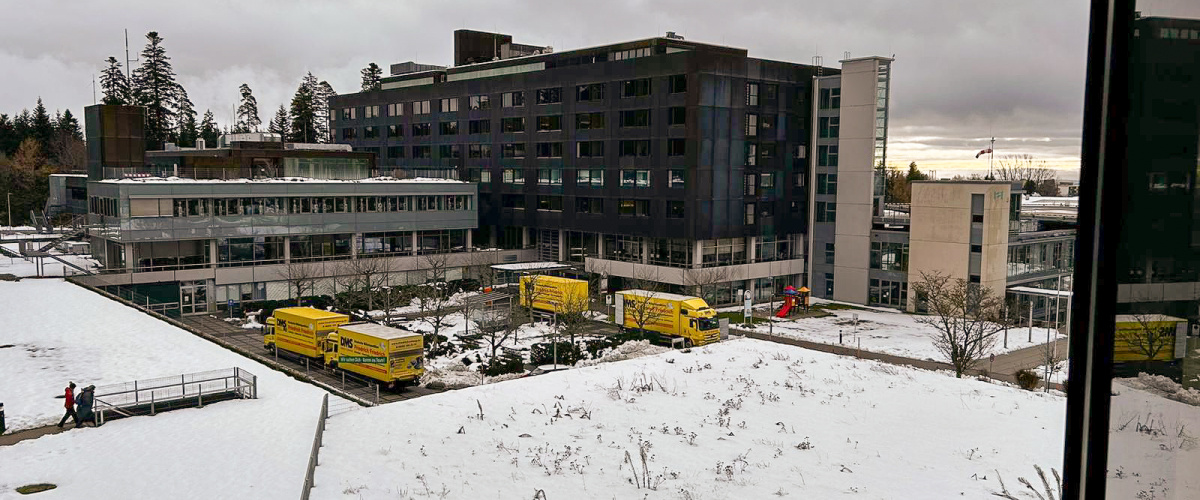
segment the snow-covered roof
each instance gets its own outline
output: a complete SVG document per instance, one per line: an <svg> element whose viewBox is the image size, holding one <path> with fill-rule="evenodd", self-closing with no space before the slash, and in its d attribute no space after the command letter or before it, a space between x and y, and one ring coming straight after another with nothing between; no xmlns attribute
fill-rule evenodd
<svg viewBox="0 0 1200 500"><path fill-rule="evenodd" d="M372 336L377 338L386 340L402 338L422 335L419 333L411 332L374 323L354 323L339 326L341 329Z"/></svg>
<svg viewBox="0 0 1200 500"><path fill-rule="evenodd" d="M283 177L250 179L246 178L230 179L199 179L175 177L150 177L111 179L99 181L105 183L172 183L187 184L206 183L216 184L239 183L402 183L428 183L467 184L467 182L450 179L418 177L414 178L400 179L393 177L377 177L351 180L331 179L321 179L301 177Z"/></svg>
<svg viewBox="0 0 1200 500"><path fill-rule="evenodd" d="M560 269L566 269L572 266L555 262L527 262L525 263L501 264L490 266L494 269L502 271L524 271L537 270Z"/></svg>
<svg viewBox="0 0 1200 500"><path fill-rule="evenodd" d="M648 296L653 299L654 298L668 300L684 301L686 300L697 299L698 297L685 295L661 292L656 292L644 290L635 290L623 290L615 293L620 294L626 294L640 296Z"/></svg>
<svg viewBox="0 0 1200 500"><path fill-rule="evenodd" d="M1017 286L1013 287L1009 287L1007 290L1013 292L1045 296L1052 296L1067 297L1071 296L1073 292L1068 290L1058 290L1021 286Z"/></svg>

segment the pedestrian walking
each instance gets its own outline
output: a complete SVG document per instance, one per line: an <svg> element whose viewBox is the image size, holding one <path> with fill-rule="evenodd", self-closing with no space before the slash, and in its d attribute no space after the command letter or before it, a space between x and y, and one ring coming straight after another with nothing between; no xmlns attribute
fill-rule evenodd
<svg viewBox="0 0 1200 500"><path fill-rule="evenodd" d="M73 382L69 382L68 386L64 389L65 404L64 402L65 411L64 415L58 424L58 428L62 428L68 418L72 418L77 426L79 423L79 418L75 409L75 401L74 390L76 386Z"/></svg>
<svg viewBox="0 0 1200 500"><path fill-rule="evenodd" d="M77 428L82 427L84 423L91 422L93 426L96 426L95 415L93 411L95 385L90 385L81 391L77 404L78 420L75 427Z"/></svg>

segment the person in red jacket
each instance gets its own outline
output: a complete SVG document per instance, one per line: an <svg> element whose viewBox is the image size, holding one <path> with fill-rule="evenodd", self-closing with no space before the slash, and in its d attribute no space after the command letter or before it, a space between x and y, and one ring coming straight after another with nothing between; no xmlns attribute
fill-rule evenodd
<svg viewBox="0 0 1200 500"><path fill-rule="evenodd" d="M75 409L75 404L74 389L76 386L73 382L69 382L69 384L65 389L64 394L65 400L65 404L64 404L66 411L58 425L59 429L63 427L68 417L73 419L76 425L79 426L80 421Z"/></svg>

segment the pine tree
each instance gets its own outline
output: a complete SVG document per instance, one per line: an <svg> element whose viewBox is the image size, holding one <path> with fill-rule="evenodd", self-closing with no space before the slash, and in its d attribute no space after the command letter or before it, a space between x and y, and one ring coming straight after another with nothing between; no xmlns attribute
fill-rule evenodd
<svg viewBox="0 0 1200 500"><path fill-rule="evenodd" d="M108 65L101 74L100 78L101 86L104 95L103 104L127 105L132 103L131 89L129 81L121 67L121 63L114 57L110 56L106 61Z"/></svg>
<svg viewBox="0 0 1200 500"><path fill-rule="evenodd" d="M371 62L368 66L361 70L361 74L362 78L361 83L361 91L366 92L380 89L382 73L381 69L376 63Z"/></svg>
<svg viewBox="0 0 1200 500"><path fill-rule="evenodd" d="M0 155L5 156L11 156L16 150L19 145L20 139L16 132L16 129L12 121L7 114L0 114Z"/></svg>
<svg viewBox="0 0 1200 500"><path fill-rule="evenodd" d="M317 142L322 143L329 143L333 142L330 128L330 117L331 111L329 107L329 99L337 95L330 84L326 81L322 81L317 85L315 93L314 101L317 135Z"/></svg>
<svg viewBox="0 0 1200 500"><path fill-rule="evenodd" d="M82 139L82 133L79 122L68 109L64 111L55 124L58 134L67 135L78 139Z"/></svg>
<svg viewBox="0 0 1200 500"><path fill-rule="evenodd" d="M289 142L316 142L317 137L316 120L314 105L316 81L312 74L308 73L298 88L291 102L290 113L290 132L287 137Z"/></svg>
<svg viewBox="0 0 1200 500"><path fill-rule="evenodd" d="M272 133L279 134L286 139L289 135L290 120L288 112L284 106L281 104L275 116L269 124L268 128L268 132Z"/></svg>
<svg viewBox="0 0 1200 500"><path fill-rule="evenodd" d="M219 139L219 130L215 122L214 116L211 110L206 110L199 128L199 136L204 139L206 143L206 147L216 147Z"/></svg>
<svg viewBox="0 0 1200 500"><path fill-rule="evenodd" d="M195 139L199 137L199 133L194 106L183 86L177 87L177 93L174 104L174 110L176 117L176 123L173 138L180 147L193 147L195 143Z"/></svg>
<svg viewBox="0 0 1200 500"><path fill-rule="evenodd" d="M54 125L40 97L37 100L37 104L33 112L30 127L30 135L36 140L43 149L48 147L54 136Z"/></svg>
<svg viewBox="0 0 1200 500"><path fill-rule="evenodd" d="M237 110L237 122L234 128L234 133L242 133L254 131L258 131L261 124L257 107L257 101L248 85L244 82L239 88L239 92L241 97L241 101Z"/></svg>
<svg viewBox="0 0 1200 500"><path fill-rule="evenodd" d="M51 164L70 170L84 169L86 162L86 148L83 140L79 122L68 109L60 113L56 112L56 116L53 123L53 137L50 142L44 149L51 159Z"/></svg>
<svg viewBox="0 0 1200 500"><path fill-rule="evenodd" d="M175 123L173 110L180 87L175 81L175 74L171 67L170 60L162 46L163 38L153 31L146 34L148 41L140 56L142 65L132 73L132 83L135 104L147 107L144 128L144 134L147 150L161 150L172 134L172 127Z"/></svg>

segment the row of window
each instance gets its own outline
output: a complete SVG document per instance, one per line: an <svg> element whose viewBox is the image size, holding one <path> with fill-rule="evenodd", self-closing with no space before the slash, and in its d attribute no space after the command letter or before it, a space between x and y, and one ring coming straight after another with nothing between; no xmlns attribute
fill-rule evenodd
<svg viewBox="0 0 1200 500"><path fill-rule="evenodd" d="M417 195L413 196L347 196L325 197L255 197L233 198L132 198L130 200L130 217L185 217L275 215L318 213L361 213L382 212L474 210L473 195Z"/></svg>
<svg viewBox="0 0 1200 500"><path fill-rule="evenodd" d="M647 109L619 111L619 128L650 127L652 110ZM384 135L388 138L404 137L404 126L400 124L361 127L363 139L376 139ZM606 125L605 112L592 112L575 114L575 129L580 130L591 130L604 129ZM563 130L563 115L544 115L535 117L535 130L539 132L551 132ZM526 117L508 117L501 119L501 133L519 133L526 132ZM686 124L686 107L670 107L667 111L669 126L681 126ZM467 134L487 134L491 132L490 119L468 120ZM414 137L431 136L433 129L431 122L410 123L410 134ZM438 122L439 135L458 135L461 130L460 121ZM359 129L355 127L342 127L340 131L341 140L352 140L358 138ZM774 119L773 115L769 121L773 127ZM764 116L764 124L769 120ZM752 135L748 127L748 134Z"/></svg>
<svg viewBox="0 0 1200 500"><path fill-rule="evenodd" d="M618 216L639 217L651 217L650 200L636 199L616 199L616 211ZM576 214L604 214L605 198L576 197L574 210ZM563 211L563 196L553 195L537 195L535 210L559 212ZM686 206L685 201L667 200L665 218L679 219L684 218L686 213ZM507 194L502 196L502 207L510 209L526 209L526 196L522 194Z"/></svg>
<svg viewBox="0 0 1200 500"><path fill-rule="evenodd" d="M433 100L423 100L400 103L392 103L385 106L375 105L364 106L364 118L374 118L384 116L403 116L407 109L412 115L431 114ZM651 78L639 78L620 82L621 98L649 96L651 92ZM576 101L581 102L588 102L604 100L606 83L576 85ZM533 91L537 104L556 104L562 102L562 87L552 87ZM501 106L507 108L525 106L525 91L501 93ZM491 99L488 94L467 96L468 110L485 110L491 108ZM682 93L687 91L687 75L673 75L668 78L668 92L673 93ZM456 112L460 110L461 98L439 98L437 108L439 112ZM337 113L331 114L331 119L352 120L357 119L357 108L341 108L340 117ZM384 109L388 114L381 114Z"/></svg>
<svg viewBox="0 0 1200 500"><path fill-rule="evenodd" d="M652 187L651 176L651 170L645 169L620 169L619 174L619 180L621 188L647 188ZM576 187L603 187L605 179L605 169L580 169L576 171ZM562 186L562 169L537 169L537 184L547 186ZM521 185L525 184L524 169L502 169L502 182L508 184ZM668 186L673 189L686 187L686 170L668 170ZM476 182L489 183L492 179L490 170L476 169L470 173L471 181Z"/></svg>
<svg viewBox="0 0 1200 500"><path fill-rule="evenodd" d="M419 159L433 159L433 145L415 145L413 146L390 146L386 148L387 158L397 159L406 157L406 152L411 152L410 158ZM650 155L650 140L624 140L619 142L619 156L628 157L646 157ZM604 141L582 141L576 143L575 158L602 158L605 154ZM562 141L535 143L535 154L537 158L562 158L564 153ZM520 159L527 157L526 143L505 143L500 146L501 158ZM492 146L488 144L471 144L466 146L468 159L492 159ZM462 158L463 145L455 144L437 145L440 159L453 159ZM686 154L687 143L685 139L667 139L666 156L682 156Z"/></svg>

